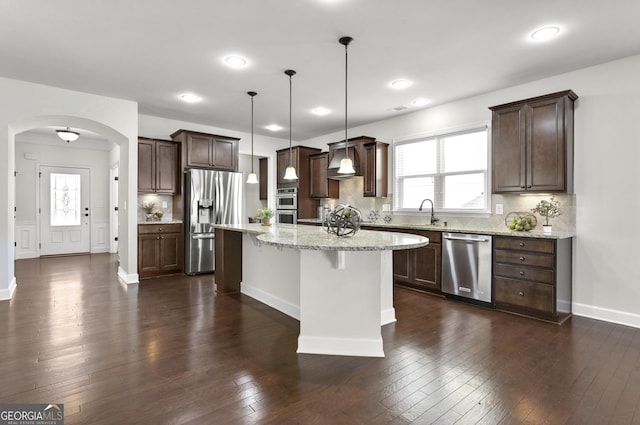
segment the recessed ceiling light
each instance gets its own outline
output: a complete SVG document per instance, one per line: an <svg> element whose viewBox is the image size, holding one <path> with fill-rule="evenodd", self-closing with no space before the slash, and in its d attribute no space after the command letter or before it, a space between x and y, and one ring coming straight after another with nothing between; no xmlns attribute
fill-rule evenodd
<svg viewBox="0 0 640 425"><path fill-rule="evenodd" d="M319 116L323 116L327 115L331 113L331 110L325 107L317 107L311 110L311 112L315 115Z"/></svg>
<svg viewBox="0 0 640 425"><path fill-rule="evenodd" d="M538 41L545 41L550 39L558 35L561 29L557 26L547 26L536 30L531 34L531 39Z"/></svg>
<svg viewBox="0 0 640 425"><path fill-rule="evenodd" d="M427 104L431 103L431 100L423 98L417 98L419 99L415 99L411 102L412 106L418 107L427 105Z"/></svg>
<svg viewBox="0 0 640 425"><path fill-rule="evenodd" d="M399 80L395 80L390 83L391 87L398 90L405 89L411 86L412 82L408 80L404 79L397 79Z"/></svg>
<svg viewBox="0 0 640 425"><path fill-rule="evenodd" d="M267 126L264 127L267 129L274 132L279 131L283 129L284 128L276 124L271 124Z"/></svg>
<svg viewBox="0 0 640 425"><path fill-rule="evenodd" d="M179 96L182 101L189 103L194 103L198 102L202 100L201 97L192 93L184 93Z"/></svg>
<svg viewBox="0 0 640 425"><path fill-rule="evenodd" d="M227 56L224 61L227 65L232 68L239 69L245 67L247 64L247 60L239 56Z"/></svg>

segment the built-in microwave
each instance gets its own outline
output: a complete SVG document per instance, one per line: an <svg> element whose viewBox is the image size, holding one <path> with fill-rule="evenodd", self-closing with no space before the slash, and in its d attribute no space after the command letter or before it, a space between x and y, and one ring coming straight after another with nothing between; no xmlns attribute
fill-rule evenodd
<svg viewBox="0 0 640 425"><path fill-rule="evenodd" d="M298 207L297 202L298 198L297 193L297 188L278 188L276 196L276 210L297 210Z"/></svg>
<svg viewBox="0 0 640 425"><path fill-rule="evenodd" d="M286 210L276 210L276 222L279 223L293 224L297 224L297 210L290 210L284 209Z"/></svg>

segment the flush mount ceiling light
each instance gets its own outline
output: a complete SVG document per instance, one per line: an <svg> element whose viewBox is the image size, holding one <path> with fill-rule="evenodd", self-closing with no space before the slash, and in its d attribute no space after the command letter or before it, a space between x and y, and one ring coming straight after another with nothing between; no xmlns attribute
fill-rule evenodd
<svg viewBox="0 0 640 425"><path fill-rule="evenodd" d="M323 116L327 115L331 113L331 110L327 108L323 107L317 107L313 109L312 108L311 113L318 116Z"/></svg>
<svg viewBox="0 0 640 425"><path fill-rule="evenodd" d="M67 142L68 143L74 141L78 139L80 134L79 132L73 131L68 127L67 126L66 130L56 130L57 135L63 140Z"/></svg>
<svg viewBox="0 0 640 425"><path fill-rule="evenodd" d="M276 124L271 124L264 127L264 128L273 132L279 131L283 129L283 127Z"/></svg>
<svg viewBox="0 0 640 425"><path fill-rule="evenodd" d="M239 69L244 68L247 64L247 60L239 56L227 56L224 61L230 67L235 69Z"/></svg>
<svg viewBox="0 0 640 425"><path fill-rule="evenodd" d="M345 157L341 160L339 168L337 172L339 174L355 174L355 170L353 166L353 162L349 156L348 145L349 143L347 131L348 127L348 89L348 46L353 39L354 38L346 36L339 39L339 43L345 46Z"/></svg>
<svg viewBox="0 0 640 425"><path fill-rule="evenodd" d="M179 96L181 100L187 103L196 103L202 100L201 97L195 94L191 93L184 93Z"/></svg>
<svg viewBox="0 0 640 425"><path fill-rule="evenodd" d="M557 26L547 26L536 30L531 34L531 38L536 41L546 41L551 39L558 35L561 29Z"/></svg>
<svg viewBox="0 0 640 425"><path fill-rule="evenodd" d="M289 78L289 136L289 166L286 168L284 178L286 180L297 180L298 178L295 168L293 166L292 159L292 76L297 73L293 70L287 70L284 72Z"/></svg>
<svg viewBox="0 0 640 425"><path fill-rule="evenodd" d="M248 176L247 181L248 184L257 184L258 182L257 176L254 171L254 98L258 92L250 91L246 93L251 97L251 171Z"/></svg>
<svg viewBox="0 0 640 425"><path fill-rule="evenodd" d="M405 89L411 86L412 82L408 80L404 79L399 79L392 81L390 84L392 88L399 90Z"/></svg>

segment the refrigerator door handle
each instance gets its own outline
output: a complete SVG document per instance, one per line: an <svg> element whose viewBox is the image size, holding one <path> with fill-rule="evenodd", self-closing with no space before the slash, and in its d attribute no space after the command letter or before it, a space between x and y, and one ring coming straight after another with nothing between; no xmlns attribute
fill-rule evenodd
<svg viewBox="0 0 640 425"><path fill-rule="evenodd" d="M207 233L205 234L193 234L191 235L191 239L197 240L198 239L214 239L215 237L215 233Z"/></svg>

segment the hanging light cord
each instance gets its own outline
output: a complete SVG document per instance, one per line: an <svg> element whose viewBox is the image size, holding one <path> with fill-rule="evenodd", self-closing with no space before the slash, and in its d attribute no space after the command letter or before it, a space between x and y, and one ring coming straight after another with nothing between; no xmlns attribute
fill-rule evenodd
<svg viewBox="0 0 640 425"><path fill-rule="evenodd" d="M251 163L252 167L251 169L251 173L254 173L254 96L257 94L254 92L248 92L251 97Z"/></svg>
<svg viewBox="0 0 640 425"><path fill-rule="evenodd" d="M348 135L347 137L348 119L348 45L349 41L345 42L345 100L345 145L346 157L349 158L348 145Z"/></svg>
<svg viewBox="0 0 640 425"><path fill-rule="evenodd" d="M289 154L290 152L289 159L290 159L289 164L290 168L292 165L292 76L296 73L293 71L289 71L288 76L289 74L289 84L290 88L289 93L289 101L290 106L289 111L289 129L290 129L289 133L290 149Z"/></svg>

